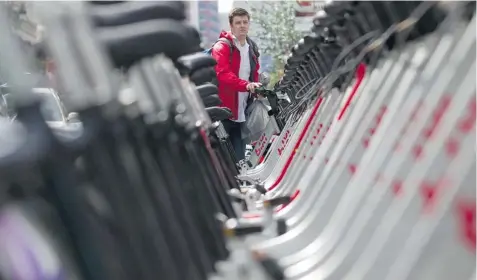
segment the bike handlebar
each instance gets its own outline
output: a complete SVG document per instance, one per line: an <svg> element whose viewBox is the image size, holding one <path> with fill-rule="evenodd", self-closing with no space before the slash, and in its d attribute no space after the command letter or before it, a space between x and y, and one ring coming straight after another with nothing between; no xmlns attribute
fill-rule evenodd
<svg viewBox="0 0 477 280"><path fill-rule="evenodd" d="M255 93L265 95L266 95L273 91L271 91L262 86L263 87L259 87L255 89Z"/></svg>

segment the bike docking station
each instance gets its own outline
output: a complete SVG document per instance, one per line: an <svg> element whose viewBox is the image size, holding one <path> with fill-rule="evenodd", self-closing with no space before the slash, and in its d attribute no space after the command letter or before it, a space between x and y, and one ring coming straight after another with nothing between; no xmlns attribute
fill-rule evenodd
<svg viewBox="0 0 477 280"><path fill-rule="evenodd" d="M217 86L208 82L214 77L216 60L203 52L198 31L186 22L186 5L179 1L102 1L80 2L34 2L36 12L46 31L39 47L55 61L59 91L67 111L76 113L83 131L69 136L46 124L39 99L32 94L35 73L22 75L36 60L23 52L11 29L12 21L6 3L0 3L0 72L8 85L16 120L0 119L0 180L2 202L0 209L0 279L127 280L282 280L414 280L475 280L476 134L476 33L475 2L394 1L329 1L315 17L309 32L290 51L283 76L277 84L257 89L256 94L268 102L270 122L256 139L249 158L237 164L231 142L221 122L233 116L230 110L221 107Z"/></svg>

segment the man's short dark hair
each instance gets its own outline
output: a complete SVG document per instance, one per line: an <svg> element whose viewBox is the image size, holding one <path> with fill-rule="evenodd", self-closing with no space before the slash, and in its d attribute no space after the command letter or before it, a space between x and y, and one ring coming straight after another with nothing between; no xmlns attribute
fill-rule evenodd
<svg viewBox="0 0 477 280"><path fill-rule="evenodd" d="M232 24L233 22L233 18L237 16L247 16L250 21L250 15L247 10L246 10L242 8L234 8L229 14L229 24Z"/></svg>

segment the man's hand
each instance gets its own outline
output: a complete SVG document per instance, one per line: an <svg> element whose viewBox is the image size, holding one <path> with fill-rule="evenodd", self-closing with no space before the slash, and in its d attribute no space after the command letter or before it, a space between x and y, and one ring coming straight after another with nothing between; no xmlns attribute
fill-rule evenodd
<svg viewBox="0 0 477 280"><path fill-rule="evenodd" d="M262 84L260 83L251 82L253 83L249 83L246 87L249 92L254 93L256 88L258 88L262 86Z"/></svg>

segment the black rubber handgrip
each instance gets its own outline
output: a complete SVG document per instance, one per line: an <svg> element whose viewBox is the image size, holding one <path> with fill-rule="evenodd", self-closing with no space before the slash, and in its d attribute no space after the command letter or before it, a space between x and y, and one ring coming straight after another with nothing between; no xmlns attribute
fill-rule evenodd
<svg viewBox="0 0 477 280"><path fill-rule="evenodd" d="M263 226L259 225L246 225L242 226L238 226L233 228L225 228L224 231L225 236L230 237L239 237L246 236L252 234L259 233L263 231Z"/></svg>
<svg viewBox="0 0 477 280"><path fill-rule="evenodd" d="M286 220L282 218L281 218L276 221L277 225L277 235L282 235L286 233L288 229L286 222Z"/></svg>
<svg viewBox="0 0 477 280"><path fill-rule="evenodd" d="M263 203L272 207L278 206L284 204L290 203L291 201L291 196L280 196L282 197L278 197L263 201L265 202Z"/></svg>
<svg viewBox="0 0 477 280"><path fill-rule="evenodd" d="M235 233L235 236L245 236L251 234L258 233L262 232L263 228L261 225L255 225L253 226L240 226L234 229Z"/></svg>
<svg viewBox="0 0 477 280"><path fill-rule="evenodd" d="M285 276L283 268L280 266L276 260L270 257L259 257L258 261L264 270L272 280L284 280Z"/></svg>
<svg viewBox="0 0 477 280"><path fill-rule="evenodd" d="M267 193L267 189L261 184L257 184L256 186L255 184L255 189L262 194L266 194Z"/></svg>
<svg viewBox="0 0 477 280"><path fill-rule="evenodd" d="M127 1L88 1L90 4L95 5L113 5L123 3Z"/></svg>

